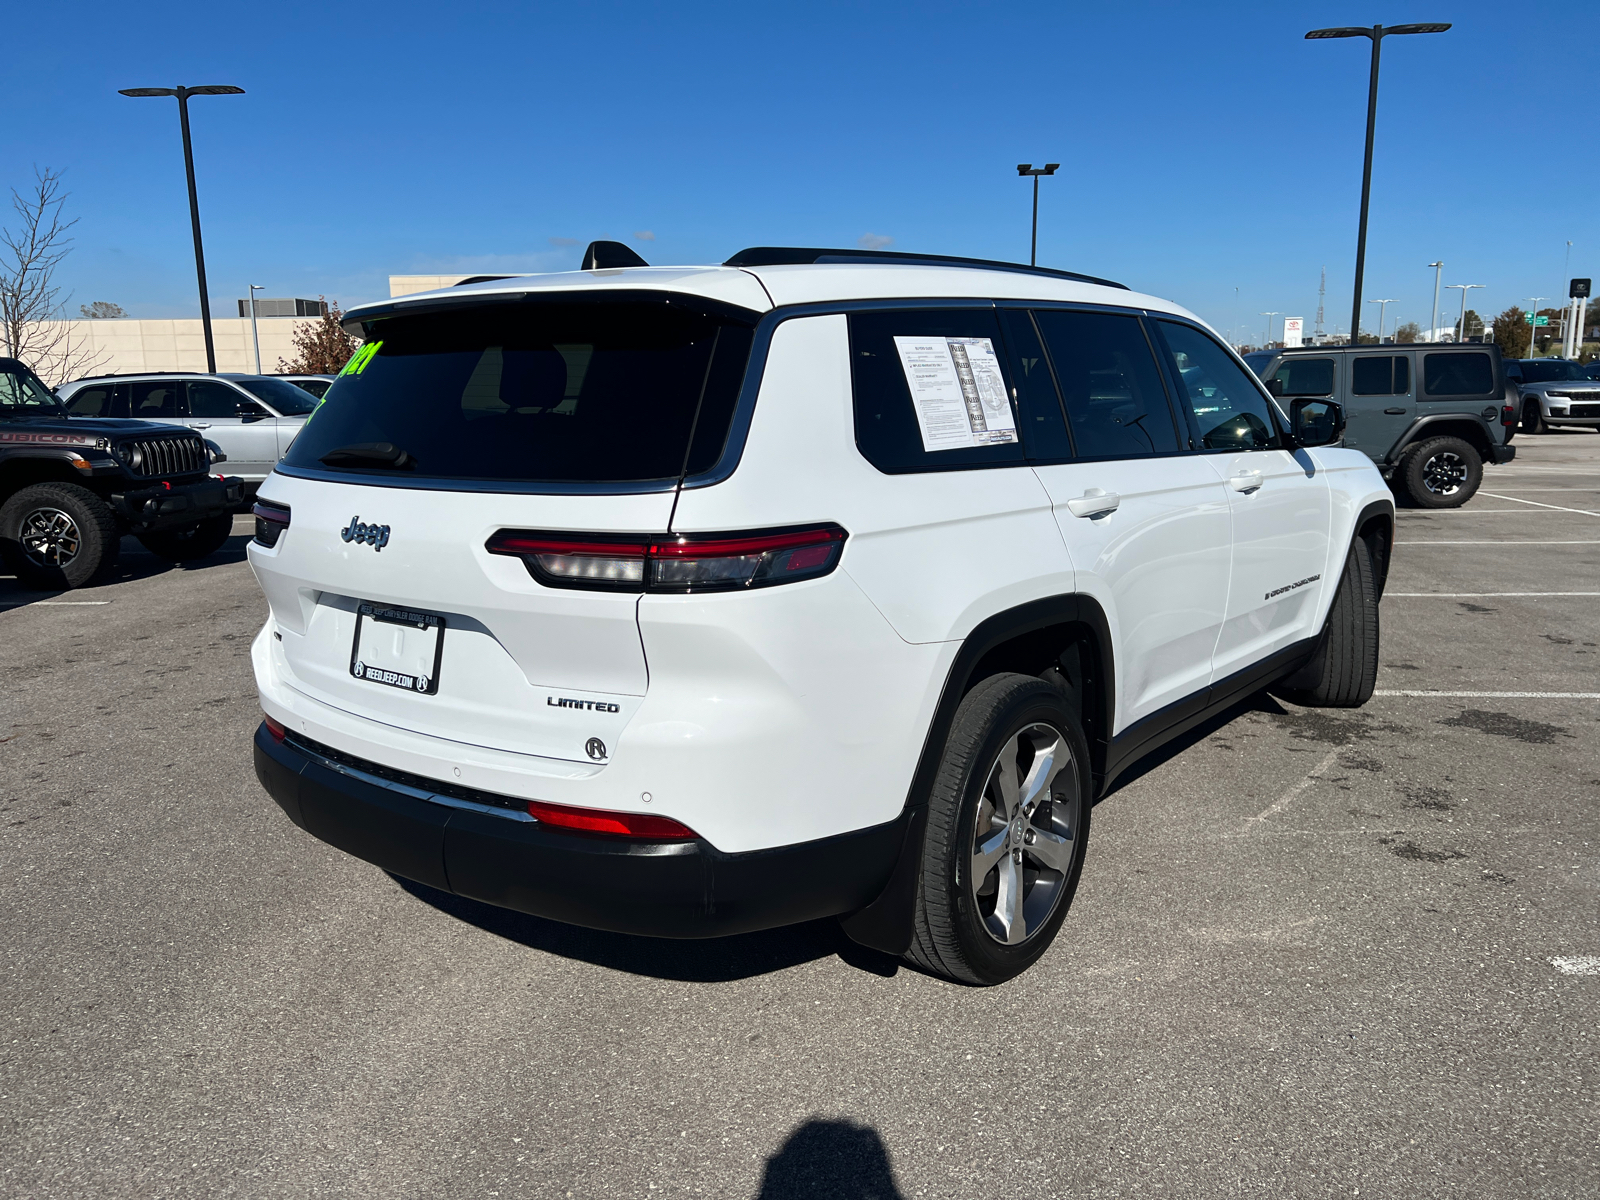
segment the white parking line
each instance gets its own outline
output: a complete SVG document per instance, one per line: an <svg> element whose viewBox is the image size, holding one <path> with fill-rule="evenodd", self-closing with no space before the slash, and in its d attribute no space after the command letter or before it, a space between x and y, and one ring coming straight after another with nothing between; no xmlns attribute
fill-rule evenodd
<svg viewBox="0 0 1600 1200"><path fill-rule="evenodd" d="M1492 493L1479 493L1487 496L1544 509L1582 514L1583 515L1600 516L1600 512L1557 506L1528 500L1524 500L1511 496ZM1489 510L1493 511L1507 511L1505 510Z"/></svg>
<svg viewBox="0 0 1600 1200"><path fill-rule="evenodd" d="M1430 540L1396 542L1395 545L1412 546L1439 545L1447 546L1474 545L1526 546L1535 545L1600 545L1600 540Z"/></svg>
<svg viewBox="0 0 1600 1200"><path fill-rule="evenodd" d="M1282 811L1317 779L1324 770L1334 762L1339 752L1338 747L1331 751L1297 783L1291 787L1271 805L1256 816L1245 819L1246 829L1253 823L1259 823Z"/></svg>
<svg viewBox="0 0 1600 1200"><path fill-rule="evenodd" d="M1495 593L1407 593L1385 592L1383 598L1498 598L1521 597L1600 597L1600 592L1517 592Z"/></svg>
<svg viewBox="0 0 1600 1200"><path fill-rule="evenodd" d="M112 601L22 601L18 602L0 602L0 608L15 608L33 606L100 606L108 604Z"/></svg>
<svg viewBox="0 0 1600 1200"><path fill-rule="evenodd" d="M1372 695L1386 697L1429 698L1519 699L1600 699L1600 692L1524 692L1502 691L1452 691L1377 689Z"/></svg>
<svg viewBox="0 0 1600 1200"><path fill-rule="evenodd" d="M1569 975L1592 976L1600 975L1600 956L1572 956L1568 957L1553 957L1548 960L1559 972Z"/></svg>

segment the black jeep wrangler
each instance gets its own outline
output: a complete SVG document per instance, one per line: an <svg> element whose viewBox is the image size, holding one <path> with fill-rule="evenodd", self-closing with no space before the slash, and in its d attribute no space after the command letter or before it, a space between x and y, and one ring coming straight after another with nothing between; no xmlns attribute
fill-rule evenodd
<svg viewBox="0 0 1600 1200"><path fill-rule="evenodd" d="M24 586L44 590L80 587L115 565L122 535L132 533L152 552L177 562L205 558L224 544L232 530L231 510L244 498L242 481L210 476L211 457L205 441L187 429L136 420L72 418L29 368L14 359L0 358L0 556Z"/></svg>

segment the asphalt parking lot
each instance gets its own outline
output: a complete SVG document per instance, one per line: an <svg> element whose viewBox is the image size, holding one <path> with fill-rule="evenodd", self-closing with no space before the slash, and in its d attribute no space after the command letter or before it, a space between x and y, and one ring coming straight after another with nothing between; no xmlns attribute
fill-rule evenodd
<svg viewBox="0 0 1600 1200"><path fill-rule="evenodd" d="M1262 695L1145 765L1096 808L1086 877L1059 941L1039 967L1005 987L957 988L851 946L830 922L713 943L668 943L591 933L499 911L399 881L300 833L255 783L248 740L259 719L247 656L265 607L243 558L246 526L216 561L171 569L128 543L119 581L61 597L37 597L0 578L0 905L6 917L0 1041L0 1195L23 1197L860 1197L1207 1196L1556 1197L1600 1195L1600 1026L1600 435L1518 437L1516 462L1488 470L1482 493L1461 511L1402 511L1383 618L1380 694L1362 711L1299 710Z"/></svg>

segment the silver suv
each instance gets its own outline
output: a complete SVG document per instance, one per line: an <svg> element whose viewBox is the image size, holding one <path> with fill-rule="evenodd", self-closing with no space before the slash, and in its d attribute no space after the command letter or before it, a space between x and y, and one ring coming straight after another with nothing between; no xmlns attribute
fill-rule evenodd
<svg viewBox="0 0 1600 1200"><path fill-rule="evenodd" d="M1600 382L1590 374L1590 368L1575 361L1553 358L1507 361L1506 368L1507 379L1516 389L1522 431L1529 434L1543 434L1554 428L1566 427L1600 429Z"/></svg>
<svg viewBox="0 0 1600 1200"><path fill-rule="evenodd" d="M167 372L132 375L107 375L76 380L59 386L56 393L73 417L120 417L184 426L197 431L226 455L229 474L241 478L251 492L269 475L319 401L314 395L280 378L242 374L209 375Z"/></svg>

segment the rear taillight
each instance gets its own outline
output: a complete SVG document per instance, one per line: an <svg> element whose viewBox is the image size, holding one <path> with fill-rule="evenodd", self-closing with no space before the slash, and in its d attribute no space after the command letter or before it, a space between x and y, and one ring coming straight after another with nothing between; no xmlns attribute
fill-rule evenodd
<svg viewBox="0 0 1600 1200"><path fill-rule="evenodd" d="M259 500L254 504L255 530L254 540L263 546L272 547L276 545L283 532L289 527L291 514L289 507Z"/></svg>
<svg viewBox="0 0 1600 1200"><path fill-rule="evenodd" d="M1501 408L1501 424L1505 427L1511 427L1516 424L1516 409L1512 406L1508 405Z"/></svg>
<svg viewBox="0 0 1600 1200"><path fill-rule="evenodd" d="M590 809L528 801L527 812L540 822L556 827L594 833L657 841L691 840L697 837L693 830L672 819L653 815Z"/></svg>
<svg viewBox="0 0 1600 1200"><path fill-rule="evenodd" d="M640 592L680 593L741 590L811 579L830 573L840 560L847 533L835 524L804 529L716 535L608 536L500 530L486 542L489 553L521 557L532 575L546 586Z"/></svg>
<svg viewBox="0 0 1600 1200"><path fill-rule="evenodd" d="M287 729L280 723L271 717L264 714L264 723L270 735L274 741L281 743L285 740Z"/></svg>

